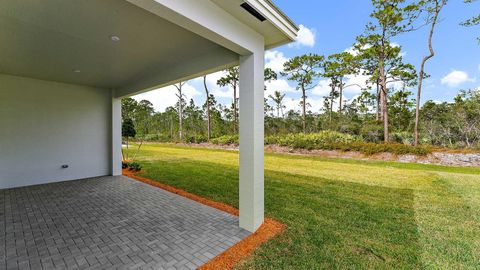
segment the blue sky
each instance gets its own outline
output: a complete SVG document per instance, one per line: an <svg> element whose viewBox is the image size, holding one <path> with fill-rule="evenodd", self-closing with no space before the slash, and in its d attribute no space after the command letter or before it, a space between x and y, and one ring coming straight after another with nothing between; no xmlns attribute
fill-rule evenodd
<svg viewBox="0 0 480 270"><path fill-rule="evenodd" d="M369 15L371 8L370 0L332 0L328 1L308 0L273 0L281 9L302 28L299 39L296 43L276 48L266 53L266 66L279 70L283 62L292 57L306 53L314 53L326 55L343 51L351 47L355 41L355 37L363 32L364 26L369 20ZM480 35L480 27L466 28L459 25L460 22L480 12L480 2L468 5L464 4L462 0L450 0L443 12L434 39L434 45L437 55L427 65L426 70L431 76L425 83L424 91L422 96L422 100L451 101L459 90L480 87L480 47L475 38ZM402 46L405 61L418 66L427 50L426 38L428 29L424 28L416 32L408 33L396 38L393 42ZM299 103L300 93L295 90L295 85L280 77L279 81L267 83L267 97L273 90L278 90L286 94L286 104L288 109L299 109ZM157 111L162 111L176 102L173 88L169 87L136 96L136 100L147 99L153 103ZM222 75L218 73L207 77L209 87L216 96L218 101L224 104L231 104L233 93L231 89L217 87L214 82ZM309 94L309 103L312 111L320 111L324 97L328 90L328 81L320 80L317 87ZM205 97L203 93L203 82L200 78L188 82L185 88L187 98L193 98L197 104L203 104ZM345 99L351 99L358 95L359 89L351 88L345 92ZM349 78L354 82L363 82L364 78L360 76Z"/></svg>

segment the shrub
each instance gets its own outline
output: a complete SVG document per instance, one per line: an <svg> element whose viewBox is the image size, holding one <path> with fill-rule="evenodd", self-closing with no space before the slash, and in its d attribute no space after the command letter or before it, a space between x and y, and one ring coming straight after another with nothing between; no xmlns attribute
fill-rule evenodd
<svg viewBox="0 0 480 270"><path fill-rule="evenodd" d="M198 143L196 144L207 142L207 138L205 136L199 135L195 136L191 135L189 135L185 137L185 143Z"/></svg>
<svg viewBox="0 0 480 270"><path fill-rule="evenodd" d="M239 136L237 135L225 135L220 137L212 139L211 138L211 143L218 145L238 145L239 143Z"/></svg>
<svg viewBox="0 0 480 270"><path fill-rule="evenodd" d="M137 172L141 170L142 168L142 167L139 163L135 162L129 162L123 161L122 164L122 168L125 169L130 169L128 170Z"/></svg>
<svg viewBox="0 0 480 270"><path fill-rule="evenodd" d="M378 142L376 143L383 141L384 137L383 131L383 126L381 123L375 121L375 122L366 122L360 130L360 134L362 137L364 141L369 142Z"/></svg>
<svg viewBox="0 0 480 270"><path fill-rule="evenodd" d="M205 136L201 135L197 135L196 138L195 142L198 143L204 143L208 141L208 138Z"/></svg>
<svg viewBox="0 0 480 270"><path fill-rule="evenodd" d="M386 144L380 143L366 142L362 141L357 137L350 135L332 131L322 131L324 132L309 134L294 134L275 136L270 136L265 139L265 144L274 144L282 146L286 146L298 149L302 149L313 150L313 149L324 150L357 151L369 155L385 152L391 153L399 155L405 154L426 155L431 152L430 148L423 146L415 147L408 145L397 143L392 143Z"/></svg>
<svg viewBox="0 0 480 270"><path fill-rule="evenodd" d="M295 148L308 149L325 149L328 145L336 143L343 143L352 142L357 140L357 138L351 135L328 130L317 133L307 134L302 133L296 134L291 134L280 136L270 136L265 139L265 144L275 144L283 146L287 146Z"/></svg>
<svg viewBox="0 0 480 270"><path fill-rule="evenodd" d="M171 140L169 136L164 134L148 134L144 136L144 140L150 142L170 142Z"/></svg>
<svg viewBox="0 0 480 270"><path fill-rule="evenodd" d="M371 155L385 152L394 154L399 155L407 154L411 154L423 156L428 154L432 151L428 147L422 146L415 147L408 145L396 143L387 143L389 144L379 143L381 144L376 143L362 142L359 141L342 144L338 144L332 145L333 150L351 151L355 151L363 153L367 155Z"/></svg>
<svg viewBox="0 0 480 270"><path fill-rule="evenodd" d="M413 135L411 132L394 132L390 134L390 141L397 143L409 145L412 145L414 140Z"/></svg>
<svg viewBox="0 0 480 270"><path fill-rule="evenodd" d="M135 162L130 162L132 163L128 163L128 166L131 171L133 171L137 172L141 170L142 168L142 167L139 163Z"/></svg>

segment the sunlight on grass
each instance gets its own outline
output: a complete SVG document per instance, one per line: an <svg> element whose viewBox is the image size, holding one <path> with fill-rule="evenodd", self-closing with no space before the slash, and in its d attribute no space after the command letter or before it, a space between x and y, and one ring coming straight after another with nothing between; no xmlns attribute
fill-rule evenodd
<svg viewBox="0 0 480 270"><path fill-rule="evenodd" d="M284 234L263 246L239 268L264 269L371 268L433 268L480 268L480 239L477 235L480 230L480 171L476 169L443 167L427 165L304 157L279 154L267 154L265 160L265 198L266 214L286 224L288 228ZM138 156L146 172L146 177L222 202L238 207L238 152L185 147L170 145L145 145Z"/></svg>

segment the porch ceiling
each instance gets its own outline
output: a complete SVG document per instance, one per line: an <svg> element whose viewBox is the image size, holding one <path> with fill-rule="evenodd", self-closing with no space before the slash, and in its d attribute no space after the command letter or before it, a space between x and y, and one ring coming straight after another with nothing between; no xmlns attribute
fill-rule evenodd
<svg viewBox="0 0 480 270"><path fill-rule="evenodd" d="M210 41L123 0L95 0L75 1L53 0L24 0L20 1L0 0L0 24L3 28L0 32L0 73L61 82L108 88L116 88L133 84L146 74L157 73L174 68L203 56L218 56L215 65L222 61L226 64L237 59L238 55ZM121 39L116 42L110 38L115 35Z"/></svg>

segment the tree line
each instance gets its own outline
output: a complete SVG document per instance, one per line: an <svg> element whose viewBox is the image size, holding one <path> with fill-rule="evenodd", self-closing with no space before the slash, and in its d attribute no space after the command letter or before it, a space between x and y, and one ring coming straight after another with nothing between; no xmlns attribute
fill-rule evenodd
<svg viewBox="0 0 480 270"><path fill-rule="evenodd" d="M421 96L424 79L429 77L425 64L435 56L434 35L442 11L447 4L448 0L425 0L417 1L395 0L372 0L373 10L364 32L355 39L352 49L326 56L311 53L294 57L287 61L279 75L269 68L265 69L265 81L276 80L280 75L295 83L297 90L301 92L300 110L286 110L285 95L278 88L265 99L265 134L309 133L331 130L362 137L366 141L387 143L392 141L416 145L425 144L454 147L478 147L480 138L480 95L478 90L461 91L452 103L427 101L421 107ZM195 104L193 99L187 101L183 91L184 82L175 85L178 102L163 112L155 112L151 102L144 100L138 102L130 98L122 100L122 117L132 122L139 137L146 140L197 142L208 141L212 138L228 135L238 135L238 106L239 72L237 66L226 70L225 75L216 82L220 86L233 89L232 105L227 106L220 104L207 88L206 75L203 79L206 99L205 104ZM392 42L393 38L411 33L422 27L429 27L425 47L429 51L422 59L418 71L413 64L404 62L401 46ZM330 89L321 111L311 111L307 96L321 79L328 80ZM344 100L344 90L351 87L359 88L362 93L350 101ZM368 78L363 84L348 84L348 78L359 75ZM478 16L461 23L465 26L479 25ZM469 4L473 0L464 0Z"/></svg>

